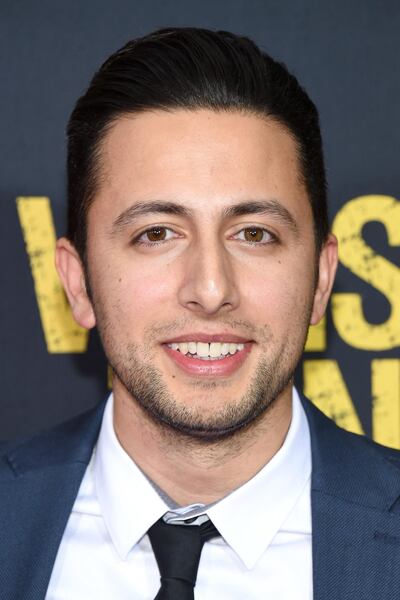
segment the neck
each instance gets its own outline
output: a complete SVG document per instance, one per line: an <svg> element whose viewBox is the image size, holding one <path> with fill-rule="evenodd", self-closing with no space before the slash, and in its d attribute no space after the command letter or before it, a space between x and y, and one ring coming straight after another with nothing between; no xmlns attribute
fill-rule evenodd
<svg viewBox="0 0 400 600"><path fill-rule="evenodd" d="M155 422L132 398L127 391L115 382L114 391L114 428L120 444L141 470L176 502L182 506L198 502L208 504L216 502L252 478L277 452L283 444L290 424L292 411L292 383L284 390L262 417L245 429L226 439L209 442L190 439L188 436L172 433L170 429Z"/></svg>

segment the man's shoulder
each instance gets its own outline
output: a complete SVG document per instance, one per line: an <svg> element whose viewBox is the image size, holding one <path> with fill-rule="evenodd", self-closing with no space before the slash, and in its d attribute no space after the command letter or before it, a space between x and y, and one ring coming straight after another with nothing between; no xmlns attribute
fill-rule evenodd
<svg viewBox="0 0 400 600"><path fill-rule="evenodd" d="M91 409L40 433L34 435L19 437L14 440L0 442L0 476L11 472L15 475L19 475L35 469L73 462L79 462L88 463L95 443L97 439L106 402L102 402Z"/></svg>
<svg viewBox="0 0 400 600"><path fill-rule="evenodd" d="M335 429L335 433L345 446L356 448L361 451L373 452L377 452L377 457L386 458L391 461L398 462L400 467L400 450L398 449L380 444L364 434L354 433L345 429L336 423L334 419L326 416L320 410L313 406L314 413L316 410L321 414L326 421L328 421L330 426Z"/></svg>
<svg viewBox="0 0 400 600"><path fill-rule="evenodd" d="M386 463L400 470L400 450L398 449L383 445L364 435L357 434L350 432L338 427L342 441L345 444L364 455L370 460L375 457L378 464L383 465Z"/></svg>
<svg viewBox="0 0 400 600"><path fill-rule="evenodd" d="M361 435L354 434L346 431L345 433L354 439L355 443L359 443L368 447L374 450L381 456L387 459L394 464L400 468L400 450L390 447L382 445L376 442L365 436Z"/></svg>
<svg viewBox="0 0 400 600"><path fill-rule="evenodd" d="M44 598L49 578L59 546L99 433L104 405L100 404L93 409L43 433L3 444L0 459L0 564L1 598ZM34 592L27 594L28 584Z"/></svg>
<svg viewBox="0 0 400 600"><path fill-rule="evenodd" d="M352 433L340 428L309 401L303 397L303 404L307 417L310 429L313 470L312 486L314 491L362 505L383 509L387 509L400 497L400 454L398 450L380 445L367 437Z"/></svg>
<svg viewBox="0 0 400 600"><path fill-rule="evenodd" d="M388 460L400 468L400 450L398 449L383 445L371 439L370 437L349 431L339 426L333 419L328 417L313 405L312 408L313 413L317 416L317 419L323 419L327 428L334 432L333 436L336 441L340 441L348 451L354 450L361 452L365 451L370 455L375 452L377 458L383 458ZM311 401L307 400L308 404L311 404Z"/></svg>

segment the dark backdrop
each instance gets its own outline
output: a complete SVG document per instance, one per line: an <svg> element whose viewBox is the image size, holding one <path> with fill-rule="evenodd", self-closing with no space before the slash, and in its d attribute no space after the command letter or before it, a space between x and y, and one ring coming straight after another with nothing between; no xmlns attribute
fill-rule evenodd
<svg viewBox="0 0 400 600"><path fill-rule="evenodd" d="M332 219L344 207L353 207L365 224L357 233L350 211L346 217L350 230L337 226L344 243L337 285L336 319L343 331L333 323L330 309L327 321L327 350L319 343L306 356L308 364L306 388L316 403L343 425L355 430L358 418L364 431L385 443L400 447L400 326L393 319L400 307L400 239L388 226L400 228L399 201L386 202L385 196L400 198L399 154L400 86L399 62L400 4L396 1L352 0L348 2L227 0L175 1L101 0L89 2L44 0L40 2L2 0L0 8L1 135L0 222L0 287L1 353L0 439L33 432L91 407L107 393L107 368L95 333L91 333L86 353L54 353L47 350L29 259L16 206L17 196L49 196L57 235L63 234L65 223L65 125L74 103L104 59L131 38L165 26L200 26L233 31L250 36L263 48L287 64L298 77L319 107L325 146ZM346 292L361 294L361 314L354 313L355 335L351 331L352 308L340 304ZM375 325L378 342L370 343L368 333ZM303 371L299 368L298 383L303 386ZM364 329L356 323L363 318ZM350 201L361 196L357 205Z"/></svg>

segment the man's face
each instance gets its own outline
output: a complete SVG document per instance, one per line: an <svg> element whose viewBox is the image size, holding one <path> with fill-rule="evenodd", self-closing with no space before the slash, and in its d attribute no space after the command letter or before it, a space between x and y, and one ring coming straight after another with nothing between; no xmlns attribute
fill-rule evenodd
<svg viewBox="0 0 400 600"><path fill-rule="evenodd" d="M179 110L170 112L154 111L120 118L108 132L101 147L99 188L88 215L87 260L92 301L84 316L74 309L79 323L89 327L96 321L108 359L116 374L114 385L116 395L123 394L144 407L156 420L194 437L219 438L237 430L263 414L274 399L290 390L291 377L301 355L310 319L316 322L322 314L327 299L316 287L316 256L311 208L300 174L295 142L282 125L248 113Z"/></svg>

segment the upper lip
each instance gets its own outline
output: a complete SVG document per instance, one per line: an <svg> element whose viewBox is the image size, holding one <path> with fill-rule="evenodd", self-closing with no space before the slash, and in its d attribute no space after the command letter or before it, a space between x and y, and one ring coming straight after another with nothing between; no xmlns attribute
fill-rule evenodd
<svg viewBox="0 0 400 600"><path fill-rule="evenodd" d="M167 344L185 342L193 341L207 343L219 342L232 343L244 343L252 341L250 339L228 333L221 333L213 334L198 332L193 332L174 337L162 343Z"/></svg>

